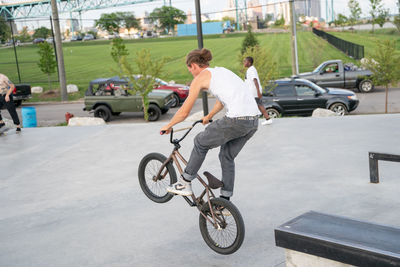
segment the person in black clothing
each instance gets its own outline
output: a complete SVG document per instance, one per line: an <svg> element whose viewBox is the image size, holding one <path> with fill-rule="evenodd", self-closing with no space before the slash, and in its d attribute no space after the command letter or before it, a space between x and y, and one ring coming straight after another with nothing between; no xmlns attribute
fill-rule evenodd
<svg viewBox="0 0 400 267"><path fill-rule="evenodd" d="M20 133L21 129L19 118L13 101L12 91L13 91L15 87L13 83L8 79L8 77L3 74L0 73L0 109L4 106L6 107L12 118L14 123L17 127L16 131ZM1 114L1 110L0 113L0 128L5 126L5 124L3 120Z"/></svg>

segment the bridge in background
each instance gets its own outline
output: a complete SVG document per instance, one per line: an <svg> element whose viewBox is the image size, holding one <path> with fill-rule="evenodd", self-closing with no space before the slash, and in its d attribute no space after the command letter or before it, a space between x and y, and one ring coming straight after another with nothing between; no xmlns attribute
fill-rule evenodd
<svg viewBox="0 0 400 267"><path fill-rule="evenodd" d="M25 1L4 3L4 2L0 4L0 16L1 16L8 20L14 20L24 18L30 18L49 17L51 14L51 1L49 0L37 1L39 0L34 0L32 1ZM124 6L150 2L155 2L158 0L57 0L58 7L59 13L77 13L81 14L81 13L86 11L99 9L103 9L111 7ZM164 6L167 2L164 0Z"/></svg>

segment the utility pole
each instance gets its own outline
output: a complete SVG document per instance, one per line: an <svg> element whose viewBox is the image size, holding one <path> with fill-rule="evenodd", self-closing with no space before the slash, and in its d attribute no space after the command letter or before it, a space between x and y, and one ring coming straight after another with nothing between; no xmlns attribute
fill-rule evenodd
<svg viewBox="0 0 400 267"><path fill-rule="evenodd" d="M235 0L236 12L236 30L239 30L239 22L238 7L238 0Z"/></svg>
<svg viewBox="0 0 400 267"><path fill-rule="evenodd" d="M245 11L246 23L246 28L248 24L248 20L247 7L247 0L244 0Z"/></svg>
<svg viewBox="0 0 400 267"><path fill-rule="evenodd" d="M59 76L61 95L61 101L67 101L68 99L66 84L66 78L64 64L64 60L62 48L62 44L60 28L58 12L57 4L56 0L51 0L52 16L55 34L55 41L58 67L59 71Z"/></svg>
<svg viewBox="0 0 400 267"><path fill-rule="evenodd" d="M297 44L296 22L296 16L294 8L294 0L289 0L290 7L291 25L291 40L292 60L292 74L294 75L298 75L299 71L298 63Z"/></svg>
<svg viewBox="0 0 400 267"><path fill-rule="evenodd" d="M203 47L203 41L202 28L201 15L200 4L200 0L195 0L196 18L197 31L198 49L202 49ZM204 116L208 115L208 98L207 93L206 91L202 91L202 95L203 111Z"/></svg>

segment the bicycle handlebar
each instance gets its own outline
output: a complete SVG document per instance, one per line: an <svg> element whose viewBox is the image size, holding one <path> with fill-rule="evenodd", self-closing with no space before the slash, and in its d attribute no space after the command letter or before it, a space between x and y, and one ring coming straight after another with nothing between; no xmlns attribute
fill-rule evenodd
<svg viewBox="0 0 400 267"><path fill-rule="evenodd" d="M196 124L201 123L204 121L202 120L198 120L193 123L192 126L176 130L175 132L176 132L188 129L188 130L181 138L174 141L173 138L173 132L174 132L173 128L171 129L170 136L170 141L172 144L177 143L179 143L186 137ZM161 131L160 134L164 135L166 131ZM213 120L209 120L210 124L212 121Z"/></svg>

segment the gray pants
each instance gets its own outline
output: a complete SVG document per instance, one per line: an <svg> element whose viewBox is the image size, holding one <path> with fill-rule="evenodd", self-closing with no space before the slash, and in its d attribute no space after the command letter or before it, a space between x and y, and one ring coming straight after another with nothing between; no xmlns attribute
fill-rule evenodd
<svg viewBox="0 0 400 267"><path fill-rule="evenodd" d="M194 140L194 147L187 165L184 172L183 177L187 180L192 180L196 178L197 173L201 166L209 149L215 148L220 146L219 160L220 160L222 171L222 181L224 185L221 189L221 195L228 197L232 196L233 192L235 175L235 165L234 160L245 144L254 134L257 130L258 126L258 119L257 117L252 120L248 120L244 119L223 117L223 118L211 123L205 130L197 135Z"/></svg>

